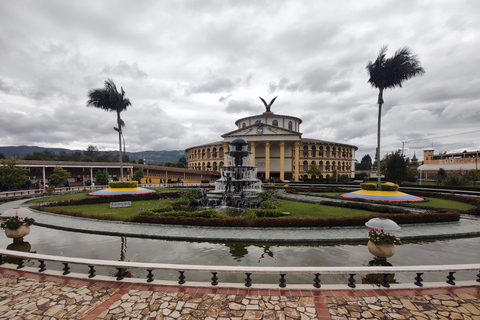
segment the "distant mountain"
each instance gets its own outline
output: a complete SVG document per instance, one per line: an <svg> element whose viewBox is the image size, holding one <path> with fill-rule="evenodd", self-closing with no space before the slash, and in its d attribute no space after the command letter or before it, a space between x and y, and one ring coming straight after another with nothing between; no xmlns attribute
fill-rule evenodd
<svg viewBox="0 0 480 320"><path fill-rule="evenodd" d="M160 151L156 151L148 150L150 151L130 152L126 152L130 160L138 161L140 159L144 159L146 163L158 164L160 163L164 164L167 162L178 162L181 157L185 157L187 160L187 154L184 150ZM78 152L83 153L83 150L74 150L62 148L47 148L35 146L7 146L5 147L0 147L0 153L4 154L6 158L10 158L13 156L17 156L22 159L28 154L33 154L34 151L41 152L47 151L57 155L62 152L64 152L69 155ZM114 151L107 151L107 153L117 153ZM102 153L106 153L101 151L100 151Z"/></svg>

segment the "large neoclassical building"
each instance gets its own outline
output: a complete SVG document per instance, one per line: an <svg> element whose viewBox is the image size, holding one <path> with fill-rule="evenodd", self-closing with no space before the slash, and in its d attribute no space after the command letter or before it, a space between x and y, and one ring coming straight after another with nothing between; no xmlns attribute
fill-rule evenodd
<svg viewBox="0 0 480 320"><path fill-rule="evenodd" d="M301 119L291 116L274 114L267 106L267 111L261 114L238 119L235 123L236 129L221 136L224 140L187 148L188 158L188 168L197 170L218 171L224 164L224 152L228 151L228 145L234 139L240 137L246 140L249 144L248 148L253 154L253 161L252 165L257 166L259 178L266 180L272 177L276 180L290 180L297 181L308 178L330 178L336 172L340 175L346 175L354 178L354 166L356 146L328 141L307 138L303 138L300 129ZM321 175L316 177L307 173L312 163L321 170Z"/></svg>

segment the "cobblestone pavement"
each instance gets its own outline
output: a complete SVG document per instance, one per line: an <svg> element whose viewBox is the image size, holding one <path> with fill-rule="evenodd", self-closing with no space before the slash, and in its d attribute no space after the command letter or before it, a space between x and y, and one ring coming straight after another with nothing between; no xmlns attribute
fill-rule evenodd
<svg viewBox="0 0 480 320"><path fill-rule="evenodd" d="M462 288L407 290L265 290L177 287L73 279L0 268L0 319L162 319L166 320L181 319L273 319L325 320L362 319L480 319L480 286Z"/></svg>

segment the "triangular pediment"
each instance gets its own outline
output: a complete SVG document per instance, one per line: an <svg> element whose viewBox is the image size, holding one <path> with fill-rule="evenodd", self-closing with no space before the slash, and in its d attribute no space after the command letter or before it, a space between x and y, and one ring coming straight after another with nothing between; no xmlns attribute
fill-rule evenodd
<svg viewBox="0 0 480 320"><path fill-rule="evenodd" d="M222 136L223 138L234 137L247 137L252 136L273 135L286 136L297 137L301 137L302 133L297 132L290 130L267 124L260 124L262 125L255 124L223 134Z"/></svg>

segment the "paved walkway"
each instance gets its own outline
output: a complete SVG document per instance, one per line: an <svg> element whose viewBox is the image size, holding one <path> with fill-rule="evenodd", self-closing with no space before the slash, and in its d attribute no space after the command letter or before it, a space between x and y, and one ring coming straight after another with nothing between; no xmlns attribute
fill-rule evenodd
<svg viewBox="0 0 480 320"><path fill-rule="evenodd" d="M109 221L104 221L65 216L36 211L21 206L25 200L19 200L0 205L0 212L2 216L15 215L14 207L21 207L18 214L23 217L28 216L34 218L37 225L66 230L101 234L148 238L184 240L220 241L258 242L264 241L281 242L346 242L365 241L367 232L365 227L315 228L230 228L163 225L157 225ZM459 222L436 224L401 225L402 229L395 233L405 240L418 239L447 238L465 236L480 236L480 221L479 217L463 215Z"/></svg>
<svg viewBox="0 0 480 320"><path fill-rule="evenodd" d="M300 291L284 290L264 290L174 287L71 279L0 268L0 319L141 319L207 319L257 319L273 320L280 319L319 320L370 319L480 319L480 287L471 287L440 289L392 290L304 290Z"/></svg>

